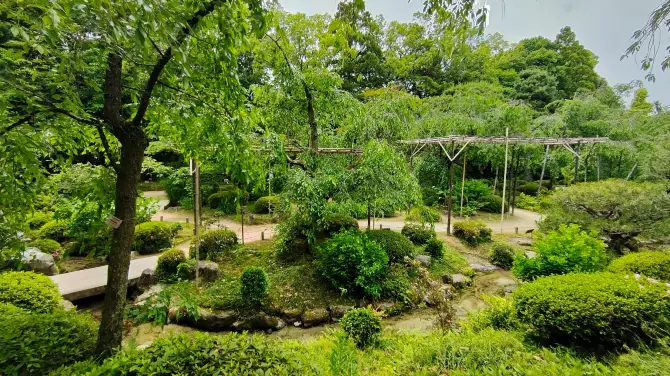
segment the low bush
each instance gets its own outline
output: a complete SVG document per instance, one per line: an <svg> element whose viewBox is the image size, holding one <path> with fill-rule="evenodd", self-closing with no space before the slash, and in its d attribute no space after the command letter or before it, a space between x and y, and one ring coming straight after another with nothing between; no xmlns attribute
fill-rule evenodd
<svg viewBox="0 0 670 376"><path fill-rule="evenodd" d="M593 348L598 345L604 346L608 349L619 348L624 345L634 345L641 341L647 343L666 335L670 327L670 303L666 285L659 283L652 283L643 278L627 278L621 275L611 273L579 274L543 277L531 283L521 285L513 294L516 313L521 322L531 325L533 332L539 339L552 343L569 344Z"/></svg>
<svg viewBox="0 0 670 376"><path fill-rule="evenodd" d="M55 283L49 277L39 274L31 272L19 271L21 272L8 272L0 274L0 303L8 303L25 310L36 313L49 313L53 312L59 308L62 298Z"/></svg>
<svg viewBox="0 0 670 376"><path fill-rule="evenodd" d="M47 223L52 220L52 215L48 213L40 212L35 212L27 218L26 223L31 230L38 230Z"/></svg>
<svg viewBox="0 0 670 376"><path fill-rule="evenodd" d="M589 233L583 232L578 225L561 225L558 231L552 231L538 239L532 246L537 256L530 258L524 254L517 255L514 262L513 273L524 280L531 280L541 276L557 274L565 274L573 272L594 272L603 270L607 263L607 257L605 253L605 244L598 239L595 232Z"/></svg>
<svg viewBox="0 0 670 376"><path fill-rule="evenodd" d="M487 225L481 222L473 221L465 221L463 222L456 222L453 226L453 235L468 245L473 246L491 241L492 231Z"/></svg>
<svg viewBox="0 0 670 376"><path fill-rule="evenodd" d="M308 229L305 220L301 215L293 214L277 226L277 239L275 249L278 258L284 261L294 261L301 258L313 255L311 245L308 241L307 234Z"/></svg>
<svg viewBox="0 0 670 376"><path fill-rule="evenodd" d="M487 195L489 196L484 196L480 198L479 202L481 205L480 209L483 211L493 213L500 213L502 208L502 197L495 195ZM509 204L507 201L505 204L505 212L509 212Z"/></svg>
<svg viewBox="0 0 670 376"><path fill-rule="evenodd" d="M317 248L318 265L322 274L332 285L343 293L363 295L374 298L379 297L381 290L381 281L385 274L388 262L388 257L382 248L374 241L356 232L344 232L335 235L332 239L328 240L321 246Z"/></svg>
<svg viewBox="0 0 670 376"><path fill-rule="evenodd" d="M253 309L260 309L267 300L269 289L269 284L266 272L261 267L248 267L244 269L240 279L241 285L240 293L246 304Z"/></svg>
<svg viewBox="0 0 670 376"><path fill-rule="evenodd" d="M425 250L432 258L437 259L442 259L444 255L444 243L436 238L430 238L426 244Z"/></svg>
<svg viewBox="0 0 670 376"><path fill-rule="evenodd" d="M284 376L309 374L310 369L303 362L298 349L294 346L288 346L275 339L269 339L263 335L252 335L233 333L222 335L214 335L203 333L192 333L158 338L146 349L139 350L131 347L121 351L114 356L105 360L102 365L96 365L90 362L83 363L59 370L51 376L70 376L74 374L101 375L133 375L138 376L161 375L277 375Z"/></svg>
<svg viewBox="0 0 670 376"><path fill-rule="evenodd" d="M0 373L4 375L44 375L61 366L84 360L93 356L97 334L96 325L90 317L62 311L48 314L39 314L17 313L3 314L0 324Z"/></svg>
<svg viewBox="0 0 670 376"><path fill-rule="evenodd" d="M165 251L158 257L156 269L156 275L159 281L166 282L175 282L178 277L178 265L186 261L186 257L183 251L179 249L170 249Z"/></svg>
<svg viewBox="0 0 670 376"><path fill-rule="evenodd" d="M408 238L397 232L389 230L371 230L366 232L367 236L381 246L387 254L390 263L402 262L405 257L412 257L414 249L412 242Z"/></svg>
<svg viewBox="0 0 670 376"><path fill-rule="evenodd" d="M486 304L486 307L468 315L466 326L470 329L477 331L483 330L487 328L491 328L499 330L516 330L519 326L519 322L514 309L513 300L494 296L483 295L482 298Z"/></svg>
<svg viewBox="0 0 670 376"><path fill-rule="evenodd" d="M410 282L411 282L410 273L413 271L402 264L393 264L388 268L388 272L386 273L381 281L381 290L380 297L383 299L389 299L403 303L411 304L411 300L409 296Z"/></svg>
<svg viewBox="0 0 670 376"><path fill-rule="evenodd" d="M216 230L211 230L206 232L201 236L199 254L201 260L214 260L236 247L238 243L238 237L234 231L227 229L220 229ZM196 258L194 246L192 246L189 253L190 258Z"/></svg>
<svg viewBox="0 0 670 376"><path fill-rule="evenodd" d="M136 226L133 245L133 249L142 255L156 253L164 249L170 248L174 239L181 229L181 225L176 223L160 222L146 222Z"/></svg>
<svg viewBox="0 0 670 376"><path fill-rule="evenodd" d="M213 194L208 197L207 203L210 208L220 210L226 214L233 214L237 213L237 206L238 196L236 190L228 190L226 191L221 191Z"/></svg>
<svg viewBox="0 0 670 376"><path fill-rule="evenodd" d="M531 196L536 197L539 186L539 182L527 182L519 186L517 190L529 196ZM542 186L541 193L545 193L547 192L547 188L543 187Z"/></svg>
<svg viewBox="0 0 670 376"><path fill-rule="evenodd" d="M636 273L665 281L670 281L670 251L662 252L647 252L631 253L612 261L608 267L608 271L616 273Z"/></svg>
<svg viewBox="0 0 670 376"><path fill-rule="evenodd" d="M39 230L38 235L41 238L50 239L58 242L62 242L68 240L67 232L68 228L67 223L55 220L51 220L43 225Z"/></svg>
<svg viewBox="0 0 670 376"><path fill-rule="evenodd" d="M38 249L42 252L50 254L58 253L60 254L63 249L61 245L57 241L49 239L37 239L27 244L28 247L33 247Z"/></svg>
<svg viewBox="0 0 670 376"><path fill-rule="evenodd" d="M272 213L278 213L285 212L287 208L284 207L280 198L276 196L265 196L257 199L253 206L253 213L258 214L269 214L271 209Z"/></svg>
<svg viewBox="0 0 670 376"><path fill-rule="evenodd" d="M369 308L358 308L349 311L344 315L340 322L341 327L348 336L359 348L365 348L370 346L376 344L381 333L382 327L380 318Z"/></svg>
<svg viewBox="0 0 670 376"><path fill-rule="evenodd" d="M422 245L427 243L429 239L436 237L436 233L431 227L424 225L409 223L404 225L401 231L401 234L408 238L411 242L418 245Z"/></svg>
<svg viewBox="0 0 670 376"><path fill-rule="evenodd" d="M328 238L339 232L346 231L359 231L358 222L352 217L348 215L342 214L326 214L323 219L321 226L320 237Z"/></svg>
<svg viewBox="0 0 670 376"><path fill-rule="evenodd" d="M441 221L441 215L439 211L431 207L420 205L422 206L416 206L410 209L410 211L406 218L406 221L420 223L428 223L430 224Z"/></svg>
<svg viewBox="0 0 670 376"><path fill-rule="evenodd" d="M542 208L542 202L533 195L527 195L523 193L520 193L515 202L515 207L522 209L534 211L540 211Z"/></svg>
<svg viewBox="0 0 670 376"><path fill-rule="evenodd" d="M177 266L177 278L181 281L187 281L193 279L195 276L195 269L197 266L197 261L194 259L188 259L178 265Z"/></svg>
<svg viewBox="0 0 670 376"><path fill-rule="evenodd" d="M0 317L5 317L4 315L23 313L26 313L27 311L8 303L4 303L0 302Z"/></svg>
<svg viewBox="0 0 670 376"><path fill-rule="evenodd" d="M514 262L516 251L515 253L514 248L509 245L502 243L496 243L492 245L489 257L492 264L497 266L503 269L508 270L512 268Z"/></svg>
<svg viewBox="0 0 670 376"><path fill-rule="evenodd" d="M433 361L439 369L447 371L451 374L451 370L466 370L471 371L463 374L476 375L486 374L482 370L489 370L498 368L500 364L508 362L517 354L524 353L524 346L521 339L507 331L487 329L478 333L472 331L460 332L453 331L446 334L441 340ZM492 375L499 374L509 374L501 371L487 373Z"/></svg>

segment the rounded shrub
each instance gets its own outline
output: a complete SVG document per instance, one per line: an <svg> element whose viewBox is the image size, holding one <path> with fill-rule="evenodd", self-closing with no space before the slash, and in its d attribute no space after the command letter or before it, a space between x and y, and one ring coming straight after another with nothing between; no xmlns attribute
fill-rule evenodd
<svg viewBox="0 0 670 376"><path fill-rule="evenodd" d="M26 222L28 226L31 230L37 230L52 220L51 214L42 212L35 212L27 218Z"/></svg>
<svg viewBox="0 0 670 376"><path fill-rule="evenodd" d="M388 257L382 248L374 241L356 232L345 232L337 234L317 249L317 255L319 268L323 276L336 288L343 292L368 296L374 298L378 297L381 292L381 281L385 274L388 262Z"/></svg>
<svg viewBox="0 0 670 376"><path fill-rule="evenodd" d="M25 310L36 313L49 313L57 310L60 306L60 302L62 298L55 283L48 277L37 273L23 271L17 272L13 272L0 273L0 303L8 303Z"/></svg>
<svg viewBox="0 0 670 376"><path fill-rule="evenodd" d="M253 212L256 214L269 214L270 210L274 213L281 209L281 201L279 197L275 196L265 196L257 199L253 206Z"/></svg>
<svg viewBox="0 0 670 376"><path fill-rule="evenodd" d="M96 325L90 317L62 311L48 314L39 314L17 313L3 314L0 324L0 344L2 348L0 352L0 372L4 375L44 375L61 366L87 359L93 356L97 334Z"/></svg>
<svg viewBox="0 0 670 376"><path fill-rule="evenodd" d="M133 247L135 251L142 255L156 253L164 249L171 248L173 240L181 229L181 224L162 222L146 222L136 226L135 230Z"/></svg>
<svg viewBox="0 0 670 376"><path fill-rule="evenodd" d="M177 278L181 281L186 281L191 280L195 278L195 269L197 266L197 261L194 259L188 259L178 265L177 266Z"/></svg>
<svg viewBox="0 0 670 376"><path fill-rule="evenodd" d="M538 239L533 246L536 256L531 258L524 254L516 256L513 269L514 274L525 280L531 280L538 277L556 274L565 274L573 272L591 272L602 271L607 263L607 257L605 253L605 244L597 238L595 232L587 233L583 231L576 225L561 225L558 231L552 231Z"/></svg>
<svg viewBox="0 0 670 376"><path fill-rule="evenodd" d="M358 222L354 218L348 215L344 214L336 214L329 214L325 215L322 221L320 235L326 238L331 237L335 234L339 232L346 231L359 231Z"/></svg>
<svg viewBox="0 0 670 376"><path fill-rule="evenodd" d="M521 185L518 187L518 191L530 196L536 196L539 187L539 183L537 182L526 182L525 184ZM542 190L541 188L541 193L546 193L547 189L543 186Z"/></svg>
<svg viewBox="0 0 670 376"><path fill-rule="evenodd" d="M439 211L431 207L421 205L423 206L416 206L410 209L410 211L406 218L406 220L410 222L425 223L433 223L441 221L441 215Z"/></svg>
<svg viewBox="0 0 670 376"><path fill-rule="evenodd" d="M444 256L444 243L436 238L430 238L426 244L425 251L432 257L436 259L442 259Z"/></svg>
<svg viewBox="0 0 670 376"><path fill-rule="evenodd" d="M630 253L611 262L607 269L611 272L618 273L636 273L665 281L670 281L670 251L662 252L648 252Z"/></svg>
<svg viewBox="0 0 670 376"><path fill-rule="evenodd" d="M509 245L502 243L496 243L492 245L489 257L492 264L497 266L503 269L507 270L511 269L513 265L516 252L515 253L514 248Z"/></svg>
<svg viewBox="0 0 670 376"><path fill-rule="evenodd" d="M67 223L55 220L51 220L43 225L38 232L38 236L41 238L50 239L58 242L62 242L67 240L67 230L68 228Z"/></svg>
<svg viewBox="0 0 670 376"><path fill-rule="evenodd" d="M23 313L27 313L27 311L8 303L1 303L0 301L0 317L5 317L5 315Z"/></svg>
<svg viewBox="0 0 670 376"><path fill-rule="evenodd" d="M238 237L234 231L227 229L218 229L216 230L211 230L206 232L201 236L199 254L201 260L214 260L218 258L236 247L238 243ZM189 258L196 258L194 245L192 245L189 252Z"/></svg>
<svg viewBox="0 0 670 376"><path fill-rule="evenodd" d="M159 257L157 261L156 271L156 275L159 280L165 282L173 282L177 279L178 265L186 261L186 257L183 251L179 249L170 249L163 252Z"/></svg>
<svg viewBox="0 0 670 376"><path fill-rule="evenodd" d="M63 248L57 241L49 239L37 239L27 244L28 247L33 247L38 249L42 252L50 254L59 253L61 252Z"/></svg>
<svg viewBox="0 0 670 376"><path fill-rule="evenodd" d="M240 291L243 298L250 307L257 309L261 307L268 297L269 284L267 275L263 268L257 267L246 267L243 272L240 279L241 285Z"/></svg>
<svg viewBox="0 0 670 376"><path fill-rule="evenodd" d="M670 302L668 298L667 285L649 282L643 277L638 279L611 273L597 273L591 274L578 273L566 275L542 277L531 283L521 285L513 294L516 315L522 322L530 325L534 333L539 339L552 343L579 345L589 348L599 345L617 348L624 345L634 345L639 341L648 342L665 335L670 328Z"/></svg>
<svg viewBox="0 0 670 376"><path fill-rule="evenodd" d="M495 195L488 195L480 198L478 202L482 205L479 209L486 212L495 213L500 213L502 205L502 197ZM509 212L509 204L507 201L505 204L505 212Z"/></svg>
<svg viewBox="0 0 670 376"><path fill-rule="evenodd" d="M366 235L382 247L386 253L391 263L403 261L405 257L412 257L414 249L412 242L408 238L397 232L386 229L384 230L375 230L367 231Z"/></svg>
<svg viewBox="0 0 670 376"><path fill-rule="evenodd" d="M418 245L422 245L427 243L429 239L436 237L435 231L429 226L411 223L406 223L401 230L401 234L408 238L411 242Z"/></svg>
<svg viewBox="0 0 670 376"><path fill-rule="evenodd" d="M221 191L213 194L208 197L207 203L210 208L220 210L227 214L235 214L237 211L237 193L233 190L226 191Z"/></svg>
<svg viewBox="0 0 670 376"><path fill-rule="evenodd" d="M341 327L348 336L359 348L364 348L376 344L381 333L382 327L380 318L369 308L358 308L349 311L344 315L340 322Z"/></svg>
<svg viewBox="0 0 670 376"><path fill-rule="evenodd" d="M492 231L485 223L474 221L454 222L453 229L453 235L468 245L475 246L482 243L491 242Z"/></svg>

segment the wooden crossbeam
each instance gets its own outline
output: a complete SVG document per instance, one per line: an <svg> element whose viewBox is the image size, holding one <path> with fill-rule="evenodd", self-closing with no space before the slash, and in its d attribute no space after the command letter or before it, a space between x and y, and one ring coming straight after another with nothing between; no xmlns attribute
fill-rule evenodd
<svg viewBox="0 0 670 376"><path fill-rule="evenodd" d="M398 141L403 144L437 144L454 142L459 143L474 143L497 144L503 144L507 143L514 144L530 144L553 145L593 144L609 142L609 138L605 137L585 138L548 138L526 137L519 137L483 136L467 136L449 135L451 136L421 139L405 140Z"/></svg>
<svg viewBox="0 0 670 376"><path fill-rule="evenodd" d="M319 148L317 151L318 154L352 154L359 155L363 153L363 149L341 148ZM284 150L287 153L297 153L308 152L312 149L308 148L296 147L285 147ZM254 147L253 150L257 151L270 152L272 149L258 147Z"/></svg>

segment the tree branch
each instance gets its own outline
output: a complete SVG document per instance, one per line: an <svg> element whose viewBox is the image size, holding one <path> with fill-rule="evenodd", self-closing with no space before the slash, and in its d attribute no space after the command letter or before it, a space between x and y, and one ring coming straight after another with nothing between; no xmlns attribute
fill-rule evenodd
<svg viewBox="0 0 670 376"><path fill-rule="evenodd" d="M161 74L165 67L171 59L173 55L173 48L179 47L190 33L193 28L199 23L202 18L213 12L220 2L218 1L211 1L207 3L190 18L177 37L173 45L168 48L154 66L147 81L144 92L141 96L135 117L131 120L134 127L139 127L146 113L152 94L154 88Z"/></svg>
<svg viewBox="0 0 670 376"><path fill-rule="evenodd" d="M119 173L119 166L118 161L114 154L113 154L111 149L107 138L102 125L98 123L95 126L97 130L102 143L104 149L111 166L118 175Z"/></svg>
<svg viewBox="0 0 670 376"><path fill-rule="evenodd" d="M22 125L30 120L34 114L31 114L27 116L18 120L6 127L1 130L0 131L0 136L3 136L10 132L14 129Z"/></svg>
<svg viewBox="0 0 670 376"><path fill-rule="evenodd" d="M167 88L171 89L203 103L206 106L212 110L219 115L225 115L232 119L232 114L225 108L223 109L227 112L225 114L221 113L218 109L201 98L195 95L189 93L184 90L166 83L164 81L158 80L157 83Z"/></svg>

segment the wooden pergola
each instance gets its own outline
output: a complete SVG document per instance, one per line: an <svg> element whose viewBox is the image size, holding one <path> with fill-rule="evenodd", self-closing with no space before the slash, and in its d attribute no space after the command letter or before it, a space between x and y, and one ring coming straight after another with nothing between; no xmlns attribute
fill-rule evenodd
<svg viewBox="0 0 670 376"><path fill-rule="evenodd" d="M505 209L505 200L507 184L508 156L509 144L534 144L546 146L538 191L538 195L541 189L549 153L550 146L563 146L575 156L575 183L577 179L579 166L581 145L604 143L609 141L607 137L584 138L550 138L509 136L509 129L506 129L506 136L472 136L448 135L450 136L398 141L402 144L415 146L409 158L413 157L427 145L438 144L442 149L448 158L450 174L449 183L449 192L447 204L448 215L447 234L451 233L452 198L453 190L453 164L469 144L505 144L505 164L503 176L503 184L501 214L501 233L503 224ZM461 197L461 209L463 205L466 159L464 157L463 178ZM446 149L445 145L450 146L451 150Z"/></svg>

